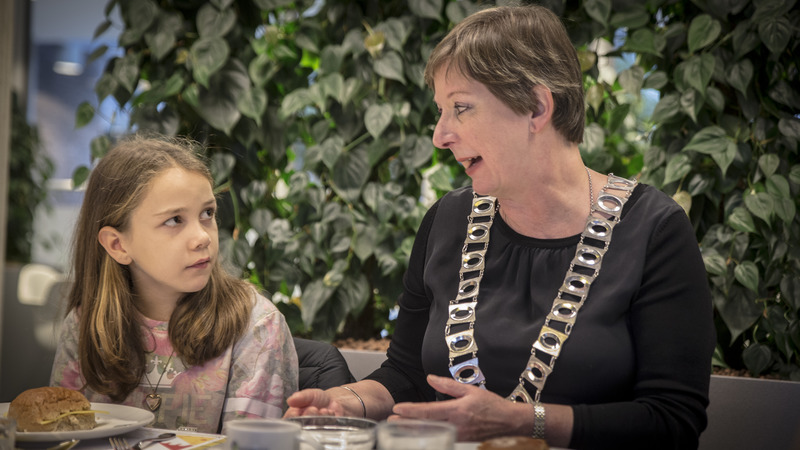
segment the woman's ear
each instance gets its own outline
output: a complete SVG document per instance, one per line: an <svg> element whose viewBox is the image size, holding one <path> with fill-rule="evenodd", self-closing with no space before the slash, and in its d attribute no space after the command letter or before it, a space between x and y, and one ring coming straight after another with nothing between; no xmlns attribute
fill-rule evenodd
<svg viewBox="0 0 800 450"><path fill-rule="evenodd" d="M110 256L117 262L123 265L127 265L132 262L132 258L125 249L122 242L123 236L115 227L105 226L98 232L98 240Z"/></svg>
<svg viewBox="0 0 800 450"><path fill-rule="evenodd" d="M554 103L552 93L549 88L543 85L537 85L533 87L533 92L532 94L536 100L537 105L537 110L531 113L530 122L530 131L534 133L541 131L550 123L554 110Z"/></svg>

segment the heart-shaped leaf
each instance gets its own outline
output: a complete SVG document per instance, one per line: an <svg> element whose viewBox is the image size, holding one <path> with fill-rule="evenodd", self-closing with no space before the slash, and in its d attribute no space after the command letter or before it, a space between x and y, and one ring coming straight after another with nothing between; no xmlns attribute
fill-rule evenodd
<svg viewBox="0 0 800 450"><path fill-rule="evenodd" d="M229 177L236 163L235 157L229 153L215 153L210 160L210 168L214 178L215 185L219 185Z"/></svg>
<svg viewBox="0 0 800 450"><path fill-rule="evenodd" d="M776 55L782 53L794 34L794 28L786 17L774 17L763 20L759 23L758 32L760 38L771 52Z"/></svg>
<svg viewBox="0 0 800 450"><path fill-rule="evenodd" d="M795 310L800 310L800 276L786 274L781 280L780 285L781 296L792 304ZM797 338L800 338L799 334Z"/></svg>
<svg viewBox="0 0 800 450"><path fill-rule="evenodd" d="M669 160L666 167L665 176L663 183L665 185L681 179L688 174L691 169L690 159L689 156L683 153L679 153L672 156Z"/></svg>
<svg viewBox="0 0 800 450"><path fill-rule="evenodd" d="M306 286L301 296L302 312L302 320L307 327L311 327L317 313L330 298L333 294L335 288L325 286L322 279L315 279Z"/></svg>
<svg viewBox="0 0 800 450"><path fill-rule="evenodd" d="M384 53L381 57L375 59L373 63L373 70L382 77L395 80L405 84L405 80L403 68L403 62L399 54L393 51L389 51Z"/></svg>
<svg viewBox="0 0 800 450"><path fill-rule="evenodd" d="M353 274L349 274L344 277L336 292L335 296L344 307L354 316L358 316L369 301L370 295L369 283L366 277L362 273Z"/></svg>
<svg viewBox="0 0 800 450"><path fill-rule="evenodd" d="M732 65L727 74L728 83L740 92L745 95L747 94L747 88L753 77L754 70L752 63L749 59L744 59Z"/></svg>
<svg viewBox="0 0 800 450"><path fill-rule="evenodd" d="M727 222L734 230L750 233L756 233L757 231L751 214L747 210L746 208L740 206L735 208L727 218Z"/></svg>
<svg viewBox="0 0 800 450"><path fill-rule="evenodd" d="M707 54L691 56L686 62L682 63L684 65L683 80L686 84L693 87L702 94L704 94L714 72L716 62L713 55Z"/></svg>
<svg viewBox="0 0 800 450"><path fill-rule="evenodd" d="M703 100L701 96L697 94L697 90L689 88L681 95L680 100L681 110L692 119L693 122L697 123L697 115L701 109L703 104Z"/></svg>
<svg viewBox="0 0 800 450"><path fill-rule="evenodd" d="M688 43L689 51L693 53L698 50L714 42L720 34L721 30L721 23L707 14L701 14L693 19L689 27L688 34Z"/></svg>
<svg viewBox="0 0 800 450"><path fill-rule="evenodd" d="M737 285L732 285L727 294L717 290L713 291L713 297L714 305L721 316L731 334L731 343L735 341L743 332L751 327L761 315L764 310L755 301L755 294L752 293Z"/></svg>
<svg viewBox="0 0 800 450"><path fill-rule="evenodd" d="M441 19L441 13L443 6L443 0L408 0L408 8L417 16L423 18L428 18L440 21Z"/></svg>
<svg viewBox="0 0 800 450"><path fill-rule="evenodd" d="M231 60L226 67L215 74L209 81L209 89L200 89L197 96L197 111L204 120L214 127L229 134L241 116L236 101L245 90L249 89L249 78L243 64L237 60Z"/></svg>
<svg viewBox="0 0 800 450"><path fill-rule="evenodd" d="M661 52L656 47L656 35L651 30L645 29L638 29L632 33L626 40L622 50L644 54L649 54L661 57ZM641 66L633 66L637 68Z"/></svg>
<svg viewBox="0 0 800 450"><path fill-rule="evenodd" d="M75 122L75 128L81 128L85 126L93 119L94 115L94 108L87 102L85 101L80 103L76 111Z"/></svg>
<svg viewBox="0 0 800 450"><path fill-rule="evenodd" d="M406 169L410 171L418 169L428 162L433 154L434 147L429 136L409 135L402 144L399 156L403 162Z"/></svg>
<svg viewBox="0 0 800 450"><path fill-rule="evenodd" d="M364 117L364 122L368 131L374 138L378 138L392 121L393 113L392 107L387 104L373 104L368 107Z"/></svg>
<svg viewBox="0 0 800 450"><path fill-rule="evenodd" d="M363 147L357 147L341 154L336 163L333 170L333 180L334 188L339 195L346 201L350 203L355 203L358 199L360 195L362 187L366 182L371 173L371 169L367 163L368 158L366 152Z"/></svg>
<svg viewBox="0 0 800 450"><path fill-rule="evenodd" d="M236 22L236 13L231 9L219 9L210 3L206 3L198 11L196 20L197 24L197 30L201 37L223 37L232 29Z"/></svg>
<svg viewBox="0 0 800 450"><path fill-rule="evenodd" d="M113 67L112 74L121 86L126 89L127 92L132 94L134 91L138 82L139 76L139 69L140 53L129 53L124 58L115 58Z"/></svg>
<svg viewBox="0 0 800 450"><path fill-rule="evenodd" d="M748 370L755 376L758 376L768 368L772 360L772 352L768 346L756 343L747 347L742 354L743 361Z"/></svg>
<svg viewBox="0 0 800 450"><path fill-rule="evenodd" d="M774 210L774 206L772 198L769 194L762 192L755 193L744 193L744 203L750 213L760 218L766 222L769 223Z"/></svg>
<svg viewBox="0 0 800 450"><path fill-rule="evenodd" d="M267 107L267 94L265 90L260 88L252 88L243 91L237 100L237 107L241 113L250 118L254 119L259 126L261 126L261 119Z"/></svg>
<svg viewBox="0 0 800 450"><path fill-rule="evenodd" d="M681 151L694 151L710 155L716 153L725 151L729 142L733 142L728 138L724 129L718 126L709 126L704 128L693 136L689 142Z"/></svg>
<svg viewBox="0 0 800 450"><path fill-rule="evenodd" d="M608 21L611 11L611 0L586 0L583 5L589 17L605 27L607 27Z"/></svg>
<svg viewBox="0 0 800 450"><path fill-rule="evenodd" d="M734 275L737 281L756 294L758 293L759 277L758 269L753 261L744 261L734 267Z"/></svg>
<svg viewBox="0 0 800 450"><path fill-rule="evenodd" d="M651 116L651 120L656 123L666 123L677 117L680 112L680 96L675 93L671 93L662 97L656 105Z"/></svg>
<svg viewBox="0 0 800 450"><path fill-rule="evenodd" d="M202 38L197 41L191 46L190 53L191 66L195 80L203 86L209 88L209 78L219 70L227 63L230 50L227 43L224 39L213 37L208 38Z"/></svg>

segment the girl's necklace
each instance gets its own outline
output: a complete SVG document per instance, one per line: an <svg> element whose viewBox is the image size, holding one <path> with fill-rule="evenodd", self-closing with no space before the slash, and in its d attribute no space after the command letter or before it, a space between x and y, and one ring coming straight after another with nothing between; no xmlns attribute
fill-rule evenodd
<svg viewBox="0 0 800 450"><path fill-rule="evenodd" d="M167 371L172 358L174 354L174 349L169 357L159 378L155 386L151 383L149 377L145 377L153 391L145 397L145 404L151 411L155 411L159 409L161 405L162 401L162 396L157 393L159 387L164 375ZM156 370L158 366L158 357L156 356L155 365Z"/></svg>

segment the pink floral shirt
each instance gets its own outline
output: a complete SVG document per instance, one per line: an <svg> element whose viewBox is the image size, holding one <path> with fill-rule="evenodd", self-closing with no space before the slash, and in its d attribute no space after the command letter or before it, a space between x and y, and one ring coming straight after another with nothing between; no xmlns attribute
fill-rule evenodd
<svg viewBox="0 0 800 450"><path fill-rule="evenodd" d="M200 366L186 367L178 356L172 356L172 346L168 338L168 322L144 319L144 334L149 341L147 347L156 349L147 355L146 375L141 383L121 404L147 409L146 398L157 386L157 392L161 397L161 405L155 412L155 422L151 426L169 429L184 427L202 432L216 433L221 430L223 421L245 417L281 417L286 405L286 398L298 389L298 361L292 337L284 317L271 302L261 295L256 295L249 328L244 337L220 356ZM51 376L51 385L81 390L91 402L111 403L110 398L83 387L86 383L80 371L78 348L78 317L74 309L64 320Z"/></svg>

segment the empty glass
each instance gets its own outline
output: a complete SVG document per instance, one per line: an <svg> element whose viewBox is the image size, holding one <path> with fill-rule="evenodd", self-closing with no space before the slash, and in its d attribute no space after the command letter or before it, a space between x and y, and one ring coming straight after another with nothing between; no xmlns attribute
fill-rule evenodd
<svg viewBox="0 0 800 450"><path fill-rule="evenodd" d="M302 417L294 417L287 420L301 424L304 432L315 439L327 450L373 450L375 445L375 430L378 422L367 419L348 417L322 416L306 416Z"/></svg>
<svg viewBox="0 0 800 450"><path fill-rule="evenodd" d="M449 450L454 449L456 437L456 427L444 422L405 419L388 422L383 422L378 425L377 432L378 450L403 450L426 449Z"/></svg>

